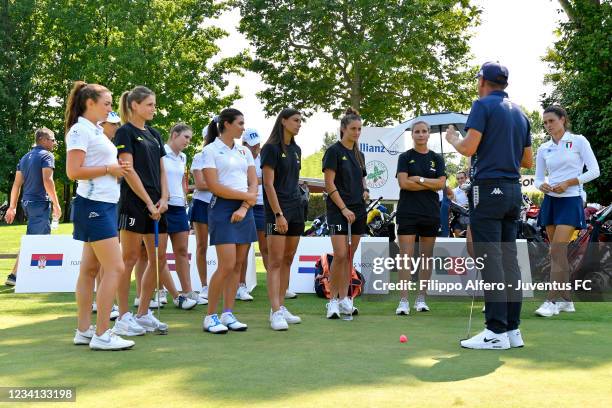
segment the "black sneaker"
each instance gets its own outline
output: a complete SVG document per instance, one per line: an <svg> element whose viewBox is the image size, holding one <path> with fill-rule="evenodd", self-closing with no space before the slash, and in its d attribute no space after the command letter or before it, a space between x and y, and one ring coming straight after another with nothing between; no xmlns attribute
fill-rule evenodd
<svg viewBox="0 0 612 408"><path fill-rule="evenodd" d="M6 281L5 280L5 285L10 286L15 286L16 284L16 275L11 273L11 274L8 275Z"/></svg>

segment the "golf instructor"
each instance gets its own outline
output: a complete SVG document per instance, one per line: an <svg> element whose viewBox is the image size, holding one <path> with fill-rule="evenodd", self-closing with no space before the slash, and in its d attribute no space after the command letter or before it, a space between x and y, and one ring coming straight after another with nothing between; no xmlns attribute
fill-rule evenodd
<svg viewBox="0 0 612 408"><path fill-rule="evenodd" d="M508 69L496 61L483 64L477 76L479 99L473 103L465 128L468 135L461 141L452 127L447 130L446 139L461 155L472 156L472 189L469 197L470 211L470 221L477 257L483 257L482 279L487 283L504 283L504 290L484 290L486 313L486 328L474 337L461 341L461 347L473 349L505 349L524 346L519 328L522 299L522 292L515 290L520 279L516 248L517 222L521 207L520 167L530 168L533 162L531 145L530 124L519 106L509 100L505 89L508 84Z"/></svg>

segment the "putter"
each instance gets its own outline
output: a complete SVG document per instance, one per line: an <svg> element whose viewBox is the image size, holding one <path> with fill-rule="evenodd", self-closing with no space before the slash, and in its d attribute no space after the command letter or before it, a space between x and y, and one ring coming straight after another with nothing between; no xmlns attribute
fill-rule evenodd
<svg viewBox="0 0 612 408"><path fill-rule="evenodd" d="M159 246L159 221L154 219L154 237L155 257L156 273L157 307L157 319L160 320L160 303L159 291L160 287L159 270L158 248ZM167 334L167 331L158 330L158 334Z"/></svg>
<svg viewBox="0 0 612 408"><path fill-rule="evenodd" d="M469 315L468 323L467 327L466 336L465 338L460 340L466 340L470 338L471 326L472 325L473 309L475 298L476 290L473 290L473 291L470 310ZM478 280L479 270L480 269L476 268L476 280Z"/></svg>
<svg viewBox="0 0 612 408"><path fill-rule="evenodd" d="M351 225L349 222L348 225L347 237L348 247L348 263L349 285L349 290L350 290L352 278L352 265L351 248L352 240ZM342 320L348 321L352 321L353 319L352 311L348 314L342 314L341 316Z"/></svg>

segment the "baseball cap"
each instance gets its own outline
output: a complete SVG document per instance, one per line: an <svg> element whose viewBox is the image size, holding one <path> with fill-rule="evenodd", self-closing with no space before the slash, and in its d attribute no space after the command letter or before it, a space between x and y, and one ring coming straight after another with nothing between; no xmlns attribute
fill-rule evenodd
<svg viewBox="0 0 612 408"><path fill-rule="evenodd" d="M486 80L502 85L506 85L509 75L508 69L504 66L497 62L485 62L482 66L476 77L478 78L482 77Z"/></svg>
<svg viewBox="0 0 612 408"><path fill-rule="evenodd" d="M260 136L257 130L250 128L252 129L246 129L243 134L242 137L242 141L246 143L250 146L254 146L260 143Z"/></svg>
<svg viewBox="0 0 612 408"><path fill-rule="evenodd" d="M121 121L120 117L116 112L112 111L108 113L108 115L105 121L105 122L112 123L120 123Z"/></svg>

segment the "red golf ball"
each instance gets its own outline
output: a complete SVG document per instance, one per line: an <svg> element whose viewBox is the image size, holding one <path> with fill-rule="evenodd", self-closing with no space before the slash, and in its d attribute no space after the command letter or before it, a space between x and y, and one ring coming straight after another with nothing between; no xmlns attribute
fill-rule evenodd
<svg viewBox="0 0 612 408"><path fill-rule="evenodd" d="M399 339L401 343L406 343L408 340L406 336L402 334L400 337L400 339Z"/></svg>

